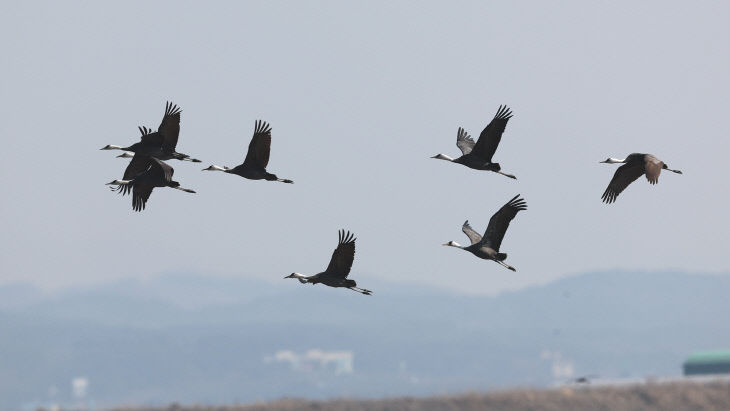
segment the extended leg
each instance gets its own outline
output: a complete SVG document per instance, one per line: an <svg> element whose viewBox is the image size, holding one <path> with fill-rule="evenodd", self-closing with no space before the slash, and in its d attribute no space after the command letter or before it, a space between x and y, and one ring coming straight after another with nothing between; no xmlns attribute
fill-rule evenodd
<svg viewBox="0 0 730 411"><path fill-rule="evenodd" d="M180 187L171 187L173 188L190 193L197 193L193 190Z"/></svg>
<svg viewBox="0 0 730 411"><path fill-rule="evenodd" d="M494 171L497 173L508 177L514 179L516 179L516 176L506 173L499 171Z"/></svg>
<svg viewBox="0 0 730 411"><path fill-rule="evenodd" d="M361 293L365 295L372 295L372 291L366 289L362 289L357 287L347 287L350 289L359 293Z"/></svg>
<svg viewBox="0 0 730 411"><path fill-rule="evenodd" d="M515 271L516 273L516 269L513 267L503 262L498 260L493 260L500 264L512 271Z"/></svg>

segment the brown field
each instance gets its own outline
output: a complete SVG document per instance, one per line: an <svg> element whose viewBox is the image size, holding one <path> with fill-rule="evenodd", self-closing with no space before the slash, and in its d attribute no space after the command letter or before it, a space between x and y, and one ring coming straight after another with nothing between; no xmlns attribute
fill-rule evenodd
<svg viewBox="0 0 730 411"><path fill-rule="evenodd" d="M667 410L675 411L686 410L730 410L730 381L716 381L714 382L690 382L652 383L622 386L573 386L549 390L522 389L485 394L471 393L461 395L417 398L410 397L374 400L338 399L319 401L296 399L285 399L259 404L227 406L181 406L176 404L163 408L118 408L114 411L267 411L280 410L284 411L303 410L332 411L370 411L463 410L468 411L501 410L539 410L552 411L575 410L603 410L636 411Z"/></svg>

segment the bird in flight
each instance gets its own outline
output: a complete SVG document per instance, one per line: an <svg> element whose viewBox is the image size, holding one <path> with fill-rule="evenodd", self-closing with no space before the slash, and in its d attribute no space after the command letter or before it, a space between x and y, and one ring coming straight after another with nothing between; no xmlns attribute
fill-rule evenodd
<svg viewBox="0 0 730 411"><path fill-rule="evenodd" d="M231 174L238 175L247 179L256 180L261 180L276 181L293 184L292 180L279 178L274 174L267 172L266 169L269 161L271 144L271 128L268 123L258 120L255 125L254 133L249 145L247 154L243 163L233 168L224 167L212 165L202 170L205 171L222 171Z"/></svg>
<svg viewBox="0 0 730 411"><path fill-rule="evenodd" d="M495 172L511 178L516 179L514 175L502 172L500 164L492 162L492 158L500 142L508 121L513 115L510 109L506 106L500 106L494 118L485 128L481 133L476 143L466 131L460 127L457 132L457 147L461 150L462 155L455 159L443 154L438 154L431 157L448 161L464 165L470 168L478 170L486 170Z"/></svg>
<svg viewBox="0 0 730 411"><path fill-rule="evenodd" d="M483 236L476 232L469 224L468 220L462 225L462 230L471 241L471 246L462 246L454 241L450 241L442 245L456 247L468 251L480 258L494 261L515 272L517 269L503 262L507 258L507 254L499 252L500 246L509 225L519 211L528 209L525 200L520 198L518 194L496 212L491 218L487 228Z"/></svg>
<svg viewBox="0 0 730 411"><path fill-rule="evenodd" d="M627 187L641 176L645 174L648 181L652 185L657 183L661 170L664 169L679 174L683 173L679 170L671 169L663 162L656 157L650 154L632 153L624 159L609 158L600 162L609 164L620 163L625 163L617 169L608 186L601 197L603 201L608 204L615 202L619 194Z"/></svg>
<svg viewBox="0 0 730 411"><path fill-rule="evenodd" d="M198 160L187 155L176 151L180 128L180 121L181 109L176 105L167 101L166 106L165 114L161 123L157 131L153 131L146 127L138 127L142 135L140 141L128 147L123 147L115 145L107 145L100 150L121 150L138 154L154 157L160 160L166 160L175 159L183 161L202 162ZM123 154L117 157L127 157L128 155Z"/></svg>
<svg viewBox="0 0 730 411"><path fill-rule="evenodd" d="M365 295L371 295L372 291L358 287L355 281L347 278L353 263L355 251L355 244L356 238L348 231L340 230L338 245L333 253L329 264L326 270L312 276L308 276L295 272L283 278L296 278L303 284L309 283L314 284L320 283L332 287L342 287L347 288Z"/></svg>
<svg viewBox="0 0 730 411"><path fill-rule="evenodd" d="M117 185L112 189L123 195L125 195L132 191L132 203L134 211L140 211L144 209L149 198L152 192L155 187L169 187L190 193L195 193L195 191L185 188L180 187L179 182L172 180L174 169L170 166L157 158L136 154L126 169L122 180L114 180L106 185Z"/></svg>

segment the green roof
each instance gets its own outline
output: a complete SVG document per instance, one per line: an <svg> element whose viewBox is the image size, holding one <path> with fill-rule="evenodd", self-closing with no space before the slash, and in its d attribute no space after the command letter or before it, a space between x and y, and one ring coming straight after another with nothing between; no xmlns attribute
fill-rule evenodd
<svg viewBox="0 0 730 411"><path fill-rule="evenodd" d="M696 352L691 354L686 360L685 364L696 364L719 363L730 363L730 350L720 350L716 351L710 351Z"/></svg>

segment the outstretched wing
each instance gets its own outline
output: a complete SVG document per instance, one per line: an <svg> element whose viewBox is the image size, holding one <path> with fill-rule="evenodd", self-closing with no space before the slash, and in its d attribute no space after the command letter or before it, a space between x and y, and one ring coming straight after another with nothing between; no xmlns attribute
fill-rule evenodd
<svg viewBox="0 0 730 411"><path fill-rule="evenodd" d="M264 121L258 120L256 122L254 134L249 145L248 152L243 164L247 166L265 169L268 165L270 152L271 140L271 128L269 124Z"/></svg>
<svg viewBox="0 0 730 411"><path fill-rule="evenodd" d="M619 194L629 185L641 176L644 172L644 165L642 161L626 163L618 168L608 186L601 197L603 201L608 204L615 202ZM658 172L656 176L658 177Z"/></svg>
<svg viewBox="0 0 730 411"><path fill-rule="evenodd" d="M334 251L332 255L331 260L325 272L335 277L338 277L343 279L347 277L349 273L354 260L356 238L349 231L341 230L339 232L339 240L337 248Z"/></svg>
<svg viewBox="0 0 730 411"><path fill-rule="evenodd" d="M147 201L149 198L154 187L148 184L135 184L133 189L132 198L133 209L136 211L140 211L144 209Z"/></svg>
<svg viewBox="0 0 730 411"><path fill-rule="evenodd" d="M654 156L649 154L644 155L645 167L645 171L646 177L650 184L657 184L659 176L664 166L663 162Z"/></svg>
<svg viewBox="0 0 730 411"><path fill-rule="evenodd" d="M162 136L163 142L162 144L164 149L168 151L175 151L180 129L180 125L181 109L176 105L167 101L166 106L165 114L158 129L158 133Z"/></svg>
<svg viewBox="0 0 730 411"><path fill-rule="evenodd" d="M160 160L155 158L151 158L150 168L151 167L150 172L158 173L158 174L162 175L166 182L171 182L174 173L174 169L166 163Z"/></svg>
<svg viewBox="0 0 730 411"><path fill-rule="evenodd" d="M473 229L469 224L468 220L463 224L462 229L462 231L468 236L470 240L472 245L477 243L481 241L482 237L482 236Z"/></svg>
<svg viewBox="0 0 730 411"><path fill-rule="evenodd" d="M151 158L143 155L135 154L125 170L123 180L131 180L140 174L146 171L150 166L151 162ZM123 195L128 194L132 189L132 185L120 185L117 190L117 191Z"/></svg>
<svg viewBox="0 0 730 411"><path fill-rule="evenodd" d="M471 137L462 127L459 127L457 134L457 141L456 145L461 151L463 155L465 155L471 152L475 144L474 140Z"/></svg>
<svg viewBox="0 0 730 411"><path fill-rule="evenodd" d="M494 118L481 133L478 140L473 149L474 154L487 161L491 162L494 154L500 142L503 133L506 127L508 121L513 115L511 111L506 105L499 106L499 108Z"/></svg>
<svg viewBox="0 0 730 411"><path fill-rule="evenodd" d="M511 221L519 211L528 209L524 199L520 198L518 194L496 212L491 218L482 240L482 243L486 246L498 252L502 241Z"/></svg>

